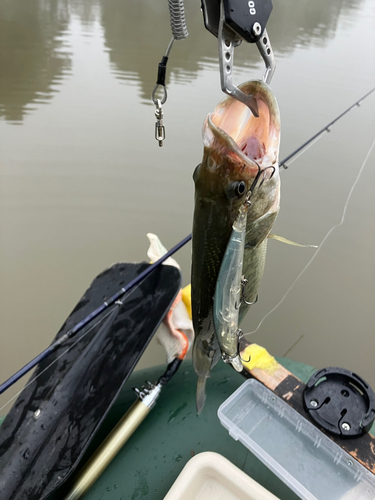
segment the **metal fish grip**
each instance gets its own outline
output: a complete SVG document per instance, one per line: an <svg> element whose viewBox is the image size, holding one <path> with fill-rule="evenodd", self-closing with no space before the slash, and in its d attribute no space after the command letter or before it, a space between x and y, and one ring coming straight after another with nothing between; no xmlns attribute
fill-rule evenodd
<svg viewBox="0 0 375 500"><path fill-rule="evenodd" d="M203 15L206 28L218 38L221 85L222 90L248 106L254 115L259 116L256 101L252 96L247 96L233 84L232 79L234 48L244 40L250 43L255 43L266 65L266 69L263 78L264 82L269 84L275 70L275 61L269 38L265 27L272 10L272 0L252 0L248 1L232 0L202 0Z"/></svg>

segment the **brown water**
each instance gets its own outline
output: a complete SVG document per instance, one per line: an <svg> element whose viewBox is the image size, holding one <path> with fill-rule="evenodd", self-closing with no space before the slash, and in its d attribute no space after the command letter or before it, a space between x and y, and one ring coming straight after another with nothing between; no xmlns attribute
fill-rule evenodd
<svg viewBox="0 0 375 500"><path fill-rule="evenodd" d="M150 99L159 62L171 37L166 0L0 0L0 341L0 378L1 382L47 346L94 277L113 262L145 260L148 244L146 232L156 233L169 248L191 231L194 189L191 176L202 155L201 127L205 117L223 96L220 90L216 39L204 29L198 0L185 3L189 37L174 44L168 66L168 99L164 107L167 138L162 149L154 139L154 107ZM375 387L374 355L375 239L375 154L373 150L351 198L343 225L333 232L312 263L277 310L265 320L258 332L250 337L277 355L287 354L290 358L319 367L340 366L356 371ZM282 159L375 85L375 3L371 0L274 0L274 9L267 27L278 63L272 86L280 106L282 119ZM302 243L319 244L331 227L340 221L345 201L375 136L375 93L339 123L283 173L281 210L274 232ZM279 301L315 252L271 241L259 300L246 319L243 330L250 332ZM264 68L255 46L244 44L235 51L235 83L261 77ZM138 367L162 363L165 357L160 347L152 343ZM190 245L177 254L187 285L190 272ZM14 388L0 397L0 407L16 392Z"/></svg>

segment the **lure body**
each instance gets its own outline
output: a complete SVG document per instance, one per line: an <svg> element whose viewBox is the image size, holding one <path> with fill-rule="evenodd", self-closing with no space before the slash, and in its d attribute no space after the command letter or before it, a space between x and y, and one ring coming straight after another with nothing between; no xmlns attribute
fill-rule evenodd
<svg viewBox="0 0 375 500"><path fill-rule="evenodd" d="M232 231L224 256L216 284L214 300L214 326L218 342L220 347L223 360L231 364L238 372L242 371L243 367L238 351L239 329L239 310L242 299L241 294L242 289L241 282L243 266L243 260L245 244L247 213L247 206L241 206L238 217L233 225Z"/></svg>

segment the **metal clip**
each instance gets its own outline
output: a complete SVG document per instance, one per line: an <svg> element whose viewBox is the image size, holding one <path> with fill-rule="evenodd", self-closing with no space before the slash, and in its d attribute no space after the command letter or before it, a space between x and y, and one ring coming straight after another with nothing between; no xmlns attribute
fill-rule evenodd
<svg viewBox="0 0 375 500"><path fill-rule="evenodd" d="M155 115L157 122L156 120L155 129L155 138L158 142L159 143L159 147L163 147L163 142L165 139L165 128L163 122L163 112L161 103L160 99L156 99L156 108Z"/></svg>
<svg viewBox="0 0 375 500"><path fill-rule="evenodd" d="M266 65L266 69L263 78L264 82L269 85L273 76L276 66L275 62L274 55L270 42L266 29L265 29L260 39L256 44L261 55Z"/></svg>
<svg viewBox="0 0 375 500"><path fill-rule="evenodd" d="M151 409L155 404L161 390L161 384L155 385L148 381L146 381L146 385L142 386L141 390L137 389L138 388L133 388L138 398L142 401L144 405Z"/></svg>
<svg viewBox="0 0 375 500"><path fill-rule="evenodd" d="M234 47L239 44L241 40L236 40L226 27L223 2L221 0L220 7L220 18L218 34L219 57L221 84L222 91L235 98L248 106L254 116L258 117L259 115L256 99L252 96L245 95L240 89L233 84L232 79L233 60L234 52Z"/></svg>
<svg viewBox="0 0 375 500"><path fill-rule="evenodd" d="M221 87L224 92L248 106L252 113L257 117L259 116L257 102L253 96L244 94L240 89L233 84L232 79L234 48L240 44L243 38L240 34L227 25L223 0L220 1L220 14L218 30L219 57L221 81ZM264 61L266 69L262 80L269 85L275 70L275 62L273 52L268 35L265 29L256 43L258 49ZM259 22L255 22L252 27L253 36L258 37L262 31L262 27Z"/></svg>

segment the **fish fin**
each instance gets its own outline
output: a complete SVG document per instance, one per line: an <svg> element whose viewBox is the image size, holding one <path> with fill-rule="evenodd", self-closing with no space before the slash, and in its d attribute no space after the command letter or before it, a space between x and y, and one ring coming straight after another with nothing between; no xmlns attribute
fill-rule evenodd
<svg viewBox="0 0 375 500"><path fill-rule="evenodd" d="M199 376L198 378L197 387L196 400L196 404L197 414L199 415L202 411L204 407L206 399L206 389L205 391L207 378L205 377Z"/></svg>
<svg viewBox="0 0 375 500"><path fill-rule="evenodd" d="M312 245L300 244L298 243L278 235L271 233L268 236L268 238L276 240L281 242L287 244L294 246L301 247L318 248L318 246L316 245Z"/></svg>

